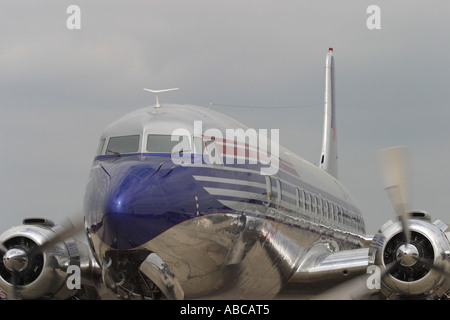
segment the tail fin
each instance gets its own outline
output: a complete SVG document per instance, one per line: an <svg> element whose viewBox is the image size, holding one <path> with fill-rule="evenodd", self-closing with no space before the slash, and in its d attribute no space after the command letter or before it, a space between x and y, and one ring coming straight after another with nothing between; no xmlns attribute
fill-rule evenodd
<svg viewBox="0 0 450 320"><path fill-rule="evenodd" d="M319 167L326 171L337 179L338 177L338 162L337 147L335 102L334 71L334 64L333 49L330 48L326 58L325 77L325 86L324 109L323 141Z"/></svg>

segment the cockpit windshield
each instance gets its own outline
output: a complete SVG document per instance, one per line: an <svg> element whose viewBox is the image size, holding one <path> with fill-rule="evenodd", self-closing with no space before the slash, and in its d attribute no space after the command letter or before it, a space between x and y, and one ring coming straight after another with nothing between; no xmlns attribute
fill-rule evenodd
<svg viewBox="0 0 450 320"><path fill-rule="evenodd" d="M189 138L185 136L179 136L172 142L172 135L154 134L149 134L147 138L147 151L157 153L172 153L175 146L179 144L182 139L188 143L187 147L189 147L189 142ZM182 150L186 152L190 150Z"/></svg>
<svg viewBox="0 0 450 320"><path fill-rule="evenodd" d="M149 134L147 137L146 151L153 153L173 153L175 149L178 152L191 152L190 141L189 136L175 136L175 141L172 141L172 135L158 134ZM108 155L117 155L142 152L140 145L140 135L130 135L126 136L118 136L109 138L107 145L103 154ZM99 146L98 155L102 154L102 150L104 150L105 139L102 139Z"/></svg>
<svg viewBox="0 0 450 320"><path fill-rule="evenodd" d="M140 135L131 135L127 136L112 137L110 138L106 149L106 155L114 154L118 155L126 153L132 153L139 152L139 147Z"/></svg>

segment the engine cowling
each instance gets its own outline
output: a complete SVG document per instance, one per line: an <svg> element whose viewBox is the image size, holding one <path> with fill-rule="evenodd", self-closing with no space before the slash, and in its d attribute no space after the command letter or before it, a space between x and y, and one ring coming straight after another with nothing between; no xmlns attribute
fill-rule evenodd
<svg viewBox="0 0 450 320"><path fill-rule="evenodd" d="M428 215L421 213L414 213L408 223L411 235L409 244L405 240L401 222L392 220L383 225L374 237L369 250L370 262L384 270L391 265L397 265L381 278L381 283L380 293L384 299L440 299L450 290L450 282L446 274L450 271L450 247L449 240L445 233L448 225L437 219L433 224Z"/></svg>
<svg viewBox="0 0 450 320"><path fill-rule="evenodd" d="M71 238L65 239L34 255L29 254L32 250L48 241L60 231L61 227L55 225L50 221L42 219L25 219L24 224L10 228L0 236L0 241L7 250L0 264L0 287L8 296L20 299L67 299L77 294L77 288L67 287L67 281L70 274L66 269L71 265L80 265L84 259L90 259L86 256L87 246L81 242Z"/></svg>

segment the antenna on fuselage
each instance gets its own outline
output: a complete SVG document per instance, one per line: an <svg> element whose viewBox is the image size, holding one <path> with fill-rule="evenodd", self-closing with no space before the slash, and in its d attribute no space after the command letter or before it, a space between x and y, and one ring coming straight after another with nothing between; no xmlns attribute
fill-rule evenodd
<svg viewBox="0 0 450 320"><path fill-rule="evenodd" d="M160 106L158 96L159 93L167 92L177 90L179 90L179 88L175 88L159 90L153 90L144 88L145 91L148 91L154 94L155 94L156 102L155 108L159 108Z"/></svg>

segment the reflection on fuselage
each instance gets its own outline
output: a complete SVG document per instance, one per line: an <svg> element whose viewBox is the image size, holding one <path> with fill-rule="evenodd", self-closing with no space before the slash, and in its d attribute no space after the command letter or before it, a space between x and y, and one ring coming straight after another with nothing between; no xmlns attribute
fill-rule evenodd
<svg viewBox="0 0 450 320"><path fill-rule="evenodd" d="M316 242L330 240L342 249L357 248L363 245L364 224L359 210L349 194L332 176L281 149L277 175L269 176L261 175L261 164L213 164L188 162L174 165L171 153L148 152L150 137L167 136L180 125L180 109L190 115L183 120L187 128L198 117L209 124L224 129L240 125L211 111L189 106L168 106L161 108L164 112L153 114L146 110L117 123L106 130L101 140L101 146L92 168L85 200L85 216L92 248L100 262L110 257L117 272L123 267L118 259L129 253L138 267L147 254L153 251L165 262L183 287L185 298L220 297L271 298L277 293L297 266L301 257ZM128 150L124 142L136 143L128 127L140 130L138 146L147 152L122 153L118 150ZM220 152L226 152L225 143L216 142ZM112 140L116 149L107 151ZM156 123L165 123L163 128L158 129ZM117 137L127 137L118 142Z"/></svg>

